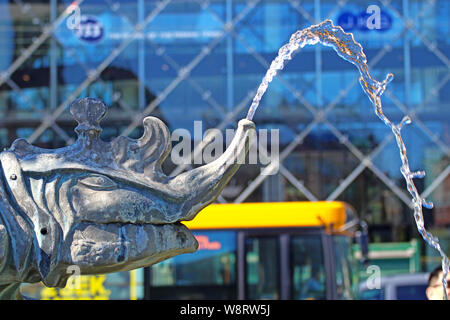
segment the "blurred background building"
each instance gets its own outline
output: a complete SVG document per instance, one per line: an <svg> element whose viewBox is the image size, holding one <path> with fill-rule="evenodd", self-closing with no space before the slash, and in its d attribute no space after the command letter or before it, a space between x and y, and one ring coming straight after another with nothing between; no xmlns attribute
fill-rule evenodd
<svg viewBox="0 0 450 320"><path fill-rule="evenodd" d="M383 105L387 115L398 122L407 114L414 120L403 132L412 170L426 170L426 179L416 181L419 191L436 206L431 210L425 210L426 224L448 247L450 216L450 72L450 2L446 0L346 1L310 0L306 1L290 0L169 0L155 1L133 0L80 0L72 2L63 0L0 0L0 148L8 147L16 137L26 138L33 144L51 149L73 143L75 123L68 111L68 106L75 98L88 96L102 98L110 108L102 124L102 137L107 140L118 135L141 136L143 116L151 115L159 117L173 130L183 128L193 132L194 122L201 119L204 131L210 128L234 128L245 115L261 79L281 46L286 43L293 32L329 18L353 34L366 53L372 75L381 81L389 71L396 76L383 96ZM401 164L398 150L392 133L375 115L369 100L360 88L356 67L338 57L331 48L320 46L308 46L298 52L271 84L254 118L257 128L280 129L280 169L276 175L261 175L262 165L243 165L219 198L220 202L327 200L347 201L369 225L372 242L408 241L420 237L416 231L410 197L399 169ZM368 30L366 8L377 4L381 10L380 29ZM434 251L423 243L423 269L436 265L439 261ZM178 173L190 167L173 165L169 158L165 165L165 173Z"/></svg>

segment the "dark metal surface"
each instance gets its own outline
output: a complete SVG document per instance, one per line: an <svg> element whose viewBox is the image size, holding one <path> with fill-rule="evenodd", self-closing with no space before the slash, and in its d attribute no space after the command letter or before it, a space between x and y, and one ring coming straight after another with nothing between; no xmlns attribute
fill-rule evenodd
<svg viewBox="0 0 450 320"><path fill-rule="evenodd" d="M143 120L144 135L136 140L121 136L110 142L102 141L99 137L101 131L100 122L106 112L106 105L100 100L87 98L77 100L70 106L70 110L78 125L75 130L79 137L74 144L60 149L44 149L33 146L23 139L16 140L11 147L0 154L0 298L7 299L20 298L19 285L23 282L42 282L48 286L64 287L70 274L66 268L75 265L79 267L81 274L93 274L123 271L148 266L181 253L194 252L198 245L192 234L180 221L193 219L199 211L215 200L241 164L239 160L246 154L254 128L253 121L241 120L234 138L228 149L217 160L174 177L165 176L160 166L170 153L170 134L165 124L157 118L148 117Z"/></svg>

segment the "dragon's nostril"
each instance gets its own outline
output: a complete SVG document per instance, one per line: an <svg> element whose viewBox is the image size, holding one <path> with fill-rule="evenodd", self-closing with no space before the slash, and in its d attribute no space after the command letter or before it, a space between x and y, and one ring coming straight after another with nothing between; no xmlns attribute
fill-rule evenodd
<svg viewBox="0 0 450 320"><path fill-rule="evenodd" d="M45 227L41 229L40 232L42 235L46 235L48 232L47 227L46 229Z"/></svg>

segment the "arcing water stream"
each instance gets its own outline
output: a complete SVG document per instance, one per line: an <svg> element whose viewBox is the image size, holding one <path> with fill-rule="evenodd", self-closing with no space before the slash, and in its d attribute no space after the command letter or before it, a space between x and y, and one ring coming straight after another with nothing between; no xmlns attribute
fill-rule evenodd
<svg viewBox="0 0 450 320"><path fill-rule="evenodd" d="M399 124L394 124L387 118L383 112L381 101L381 95L385 90L387 85L393 78L393 74L388 74L383 82L379 82L371 77L368 70L367 60L361 45L355 41L351 33L345 33L340 26L335 27L330 19L324 22L296 32L291 36L290 41L279 49L278 56L273 60L260 85L249 109L247 119L252 120L261 99L278 70L283 69L286 60L290 60L293 54L298 48L319 43L323 45L332 47L339 56L355 65L358 69L361 76L359 80L364 91L368 96L374 107L376 115L390 128L395 136L399 150L402 164L400 170L406 181L407 188L412 197L415 221L419 232L427 243L439 251L442 259L444 298L447 301L447 283L446 278L449 271L450 264L448 258L441 248L438 238L434 236L425 229L423 216L422 207L432 208L433 204L421 197L413 181L414 178L422 178L426 175L424 171L411 172L410 169L406 151L406 147L402 139L401 132L404 125L411 123L411 119L406 115Z"/></svg>

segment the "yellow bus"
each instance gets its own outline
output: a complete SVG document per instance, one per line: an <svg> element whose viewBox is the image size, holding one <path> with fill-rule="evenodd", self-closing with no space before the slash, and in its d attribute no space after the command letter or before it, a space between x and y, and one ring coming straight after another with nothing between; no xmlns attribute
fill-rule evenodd
<svg viewBox="0 0 450 320"><path fill-rule="evenodd" d="M191 254L183 254L159 263L146 269L144 273L144 298L150 299L353 299L352 281L354 280L352 256L352 242L359 222L352 208L344 202L278 202L270 203L215 204L203 209L194 220L184 223L195 235L199 243L198 251Z"/></svg>

